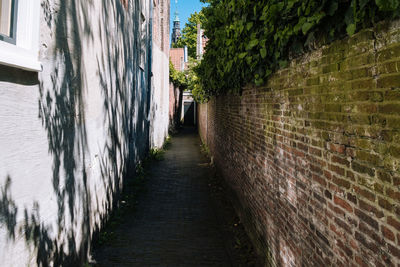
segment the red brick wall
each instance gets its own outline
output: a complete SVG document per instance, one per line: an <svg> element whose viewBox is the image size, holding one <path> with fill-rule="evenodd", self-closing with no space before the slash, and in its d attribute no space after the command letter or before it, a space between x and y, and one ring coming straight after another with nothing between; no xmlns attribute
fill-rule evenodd
<svg viewBox="0 0 400 267"><path fill-rule="evenodd" d="M173 64L175 69L179 71L181 71L182 63L184 60L184 48L171 48L170 51L170 59Z"/></svg>
<svg viewBox="0 0 400 267"><path fill-rule="evenodd" d="M204 142L208 144L217 166L239 199L238 210L256 246L267 262L287 266L400 266L400 22L371 30L367 30L357 34L351 38L336 42L292 62L289 68L277 71L264 88L244 88L242 96L221 96L199 107L199 132Z"/></svg>

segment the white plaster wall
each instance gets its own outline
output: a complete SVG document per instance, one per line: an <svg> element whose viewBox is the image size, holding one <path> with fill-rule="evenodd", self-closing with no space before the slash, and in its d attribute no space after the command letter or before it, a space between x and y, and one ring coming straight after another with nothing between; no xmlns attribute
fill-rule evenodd
<svg viewBox="0 0 400 267"><path fill-rule="evenodd" d="M52 266L64 261L64 266L82 261L87 257L90 247L90 237L110 209L112 200L121 188L123 177L132 160L137 160L146 148L149 134L149 125L146 107L148 70L138 68L139 39L134 31L137 27L138 9L132 3L130 12L125 11L117 0L92 1L82 0L69 1L59 0L41 0L40 60L43 65L43 72L36 74L0 66L0 266L34 266L46 263ZM168 111L168 100L163 93L156 99ZM157 109L152 115L164 126L164 113L159 115ZM155 135L154 140L162 140L162 135ZM151 0L146 0L144 4L149 5Z"/></svg>
<svg viewBox="0 0 400 267"><path fill-rule="evenodd" d="M152 71L153 75L152 84L152 105L151 109L152 113L151 125L150 129L151 133L151 143L152 147L156 147L161 148L165 140L168 135L169 121L169 59L168 54L160 49L157 45L153 43L153 56Z"/></svg>

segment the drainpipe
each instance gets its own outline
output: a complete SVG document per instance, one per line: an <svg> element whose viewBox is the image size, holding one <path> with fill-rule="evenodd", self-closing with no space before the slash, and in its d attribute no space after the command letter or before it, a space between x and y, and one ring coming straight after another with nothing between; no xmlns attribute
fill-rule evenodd
<svg viewBox="0 0 400 267"><path fill-rule="evenodd" d="M152 70L152 58L153 53L152 49L152 45L153 39L152 41L153 23L153 0L149 0L150 4L149 17L149 25L148 46L148 51L149 51L147 59L148 63L147 88L147 117L148 139L148 146L147 148L149 151L151 143L150 122L150 113L152 94L152 79L153 75Z"/></svg>

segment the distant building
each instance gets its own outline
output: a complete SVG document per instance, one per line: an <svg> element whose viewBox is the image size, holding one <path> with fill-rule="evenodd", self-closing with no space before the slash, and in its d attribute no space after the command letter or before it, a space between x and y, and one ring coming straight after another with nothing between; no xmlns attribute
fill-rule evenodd
<svg viewBox="0 0 400 267"><path fill-rule="evenodd" d="M175 11L174 19L173 23L172 40L172 44L176 43L181 36L181 32L180 25L179 15L178 11Z"/></svg>
<svg viewBox="0 0 400 267"><path fill-rule="evenodd" d="M183 71L186 69L187 65L187 47L183 48L171 48L170 51L170 59L173 64L175 69L179 71Z"/></svg>
<svg viewBox="0 0 400 267"><path fill-rule="evenodd" d="M182 107L183 101L182 103L183 94L182 89L174 86L173 83L170 83L170 110L169 114L170 120L170 125L171 129L175 129L180 126L181 118ZM187 66L187 47L183 48L170 48L170 60L176 70L180 71L184 71Z"/></svg>

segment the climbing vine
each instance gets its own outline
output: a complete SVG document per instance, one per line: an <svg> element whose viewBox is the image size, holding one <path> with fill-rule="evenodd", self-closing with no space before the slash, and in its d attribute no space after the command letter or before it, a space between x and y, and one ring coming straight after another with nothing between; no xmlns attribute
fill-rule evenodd
<svg viewBox="0 0 400 267"><path fill-rule="evenodd" d="M271 73L278 68L285 67L290 59L314 48L316 44L327 43L346 35L352 35L358 30L370 26L379 21L386 19L393 19L400 16L400 0L258 0L204 0L210 4L203 11L207 21L202 25L205 30L205 34L209 39L204 57L197 71L201 85L203 98L229 91L239 92L242 86L248 83L259 85L264 84Z"/></svg>

